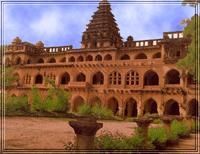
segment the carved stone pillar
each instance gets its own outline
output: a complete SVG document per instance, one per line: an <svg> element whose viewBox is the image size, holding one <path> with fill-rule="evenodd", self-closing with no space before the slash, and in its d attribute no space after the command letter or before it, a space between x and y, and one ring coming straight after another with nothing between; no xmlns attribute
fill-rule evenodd
<svg viewBox="0 0 200 154"><path fill-rule="evenodd" d="M77 119L77 121L69 121L69 125L73 128L76 135L76 139L75 144L76 149L81 150L95 149L94 148L94 141L95 135L98 130L103 127L103 124L101 123L97 123L95 118L84 117L82 118Z"/></svg>

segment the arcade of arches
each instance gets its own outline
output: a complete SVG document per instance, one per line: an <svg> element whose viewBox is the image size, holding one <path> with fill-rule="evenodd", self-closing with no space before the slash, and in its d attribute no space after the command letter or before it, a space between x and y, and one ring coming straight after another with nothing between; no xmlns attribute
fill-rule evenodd
<svg viewBox="0 0 200 154"><path fill-rule="evenodd" d="M180 107L179 103L172 99L169 100L164 103L164 107L163 111L159 112L158 113L158 108L159 102L156 102L154 99L150 98L143 103L143 107L141 107L138 101L137 101L133 98L132 97L127 99L127 100L122 103L115 97L113 97L109 98L105 104L102 104L102 102L100 98L97 96L93 96L95 97L90 98L88 104L92 106L95 104L101 105L106 107L108 108L112 111L114 115L121 115L127 117L136 117L139 115L151 114L168 115L181 115L180 111ZM196 99L193 99L188 102L188 110L186 114L186 115L197 116L198 116L198 103ZM84 98L81 96L77 96L72 102L72 111L74 111L76 112L78 108L81 104L86 103Z"/></svg>

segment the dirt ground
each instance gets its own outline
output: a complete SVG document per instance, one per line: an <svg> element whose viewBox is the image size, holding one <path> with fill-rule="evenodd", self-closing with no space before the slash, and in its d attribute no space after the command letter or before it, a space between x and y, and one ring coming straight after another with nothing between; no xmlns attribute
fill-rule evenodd
<svg viewBox="0 0 200 154"><path fill-rule="evenodd" d="M5 117L5 147L8 150L15 150L20 149L30 150L34 149L35 150L39 149L44 150L57 149L63 150L68 142L72 141L73 143L75 135L73 130L68 123L69 119L61 118L44 118L38 117L40 118L34 117ZM132 135L134 132L134 128L137 128L136 123L130 122L107 121L99 121L103 123L103 128L98 131L97 136L106 131L114 133L121 133L128 136ZM192 137L188 139L180 139L180 144L173 147L167 147L173 149L195 149L195 135L192 135ZM155 125L151 125L151 127L155 127Z"/></svg>
<svg viewBox="0 0 200 154"><path fill-rule="evenodd" d="M75 140L74 139L74 134L75 136L73 129L69 126L68 121L68 119L60 118L44 118L38 117L40 118L34 117L6 117L5 120L5 145L6 149L64 149L67 142ZM105 131L109 131L113 133L117 132L122 133L125 135L131 135L134 131L134 127L136 127L136 124L132 122L119 122L107 121L103 121L103 128L98 131L97 134L98 135Z"/></svg>

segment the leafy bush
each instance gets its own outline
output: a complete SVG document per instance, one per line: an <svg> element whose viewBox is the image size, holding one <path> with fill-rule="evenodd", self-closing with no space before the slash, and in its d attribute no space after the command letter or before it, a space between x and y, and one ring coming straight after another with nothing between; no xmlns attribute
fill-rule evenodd
<svg viewBox="0 0 200 154"><path fill-rule="evenodd" d="M6 114L9 113L24 112L29 112L29 108L28 99L26 96L19 96L15 97L7 96L5 100L5 110Z"/></svg>
<svg viewBox="0 0 200 154"><path fill-rule="evenodd" d="M68 101L69 95L65 90L54 87L49 88L48 93L46 97L44 97L44 101L41 97L38 89L34 87L32 90L32 98L31 111L34 112L38 111L41 112L62 112L62 113L67 111L69 107L68 104L69 104Z"/></svg>
<svg viewBox="0 0 200 154"><path fill-rule="evenodd" d="M189 136L190 132L190 130L187 125L186 123L177 121L178 120L174 120L171 125L171 132L175 134L180 137L185 137Z"/></svg>
<svg viewBox="0 0 200 154"><path fill-rule="evenodd" d="M91 106L86 103L85 103L79 107L78 110L78 114L86 116L92 115L93 116L100 119L109 119L113 117L113 114L111 110L105 107L103 107L99 105L95 105L91 107Z"/></svg>
<svg viewBox="0 0 200 154"><path fill-rule="evenodd" d="M157 149L164 149L166 145L166 143L168 139L167 133L165 129L162 127L159 127L155 128L149 128L148 133L148 137L151 142L155 145Z"/></svg>
<svg viewBox="0 0 200 154"><path fill-rule="evenodd" d="M153 149L153 146L148 146L144 145L144 139L140 136L136 135L131 137L127 137L121 134L117 133L114 135L111 133L109 132L107 133L102 134L98 137L96 137L95 142L95 144L97 149L110 150L121 150L125 149L136 150L149 149Z"/></svg>
<svg viewBox="0 0 200 154"><path fill-rule="evenodd" d="M193 121L192 124L191 132L193 133L197 133L200 132L200 126L198 122L199 121Z"/></svg>

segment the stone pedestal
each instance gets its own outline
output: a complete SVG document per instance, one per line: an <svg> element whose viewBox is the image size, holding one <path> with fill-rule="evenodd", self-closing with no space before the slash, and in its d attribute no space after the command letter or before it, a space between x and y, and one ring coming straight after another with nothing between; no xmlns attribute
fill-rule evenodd
<svg viewBox="0 0 200 154"><path fill-rule="evenodd" d="M77 121L69 121L69 125L73 128L76 135L76 139L75 144L76 149L81 150L87 150L94 149L94 138L96 133L99 129L103 127L103 124L101 123L97 123L95 118L85 117L80 117L82 118L78 118Z"/></svg>
<svg viewBox="0 0 200 154"><path fill-rule="evenodd" d="M144 138L144 144L147 144L148 138L148 128L151 123L152 121L153 123L153 119L149 118L142 117L140 118L135 119L132 121L136 122L138 127L139 127L137 131L138 131L138 134Z"/></svg>

